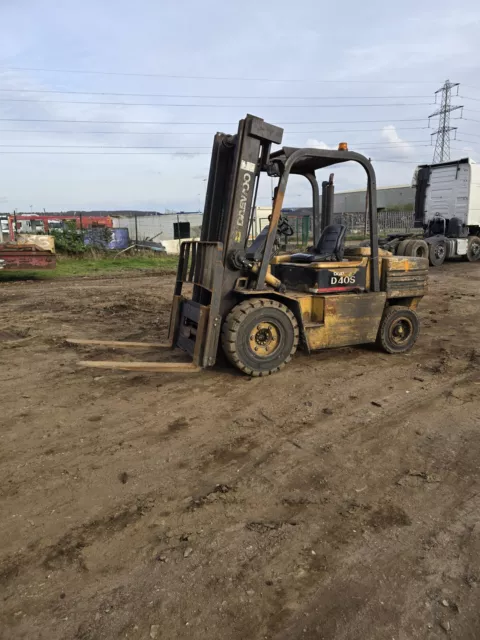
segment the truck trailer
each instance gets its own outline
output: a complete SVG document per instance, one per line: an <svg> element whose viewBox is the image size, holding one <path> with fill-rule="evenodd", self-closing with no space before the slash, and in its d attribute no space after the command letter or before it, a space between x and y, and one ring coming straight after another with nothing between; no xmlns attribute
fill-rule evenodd
<svg viewBox="0 0 480 640"><path fill-rule="evenodd" d="M431 266L439 266L447 259L461 257L470 262L480 261L480 166L468 157L458 160L434 164L419 165L415 172L413 184L416 188L415 199L415 228L421 229L421 233L390 236L381 245L398 255L407 255L421 257L428 257Z"/></svg>

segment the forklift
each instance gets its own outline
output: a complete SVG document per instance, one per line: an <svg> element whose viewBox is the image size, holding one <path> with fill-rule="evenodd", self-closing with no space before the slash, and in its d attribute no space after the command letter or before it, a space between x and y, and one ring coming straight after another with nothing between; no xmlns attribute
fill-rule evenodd
<svg viewBox="0 0 480 640"><path fill-rule="evenodd" d="M215 365L220 347L229 362L248 376L265 376L279 371L290 361L300 344L309 353L321 349L375 343L392 355L404 353L413 348L419 333L419 322L415 310L427 289L428 259L394 255L378 247L376 215L376 179L372 163L363 155L348 150L346 143L341 143L338 150L284 147L272 152L272 145L281 145L284 130L248 114L240 123L236 135L217 133L214 138L200 241L182 242L175 285L167 344L149 344L108 341L71 340L71 343L117 347L155 346L181 350L190 356L191 362L145 362L91 361L79 363L91 367L154 372L193 372ZM370 225L370 247L346 247L346 227L332 222L333 202L333 176L322 184L322 199L315 171L348 161L356 162L364 168L368 182L368 213ZM314 246L302 253L288 254L279 252L282 235L288 235L290 227L280 214L290 175L303 175L311 185ZM257 191L262 174L278 179L269 223L255 239L251 241Z"/></svg>

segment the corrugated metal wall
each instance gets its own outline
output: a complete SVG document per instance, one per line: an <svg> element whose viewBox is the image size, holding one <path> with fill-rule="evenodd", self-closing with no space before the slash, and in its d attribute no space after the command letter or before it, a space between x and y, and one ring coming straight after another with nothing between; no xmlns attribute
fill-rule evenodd
<svg viewBox="0 0 480 640"><path fill-rule="evenodd" d="M181 213L177 214L164 214L156 216L140 216L134 217L126 216L112 217L114 228L122 227L128 229L131 241L154 239L160 242L174 239L174 224L178 222L189 222L191 237L199 238L203 215L202 213Z"/></svg>
<svg viewBox="0 0 480 640"><path fill-rule="evenodd" d="M377 188L377 208L384 209L388 209L392 207L401 208L408 206L413 206L415 201L415 189L408 185L388 188ZM334 213L353 213L365 210L366 194L366 190L358 190L360 191L342 192L335 193L334 200Z"/></svg>

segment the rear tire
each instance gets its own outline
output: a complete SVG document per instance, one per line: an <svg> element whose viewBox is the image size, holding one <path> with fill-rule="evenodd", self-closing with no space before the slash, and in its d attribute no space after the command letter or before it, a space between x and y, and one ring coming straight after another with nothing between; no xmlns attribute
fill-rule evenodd
<svg viewBox="0 0 480 640"><path fill-rule="evenodd" d="M393 354L406 353L413 347L418 337L420 325L417 314L412 310L406 307L400 306L390 306L385 311L379 327L377 342L388 353Z"/></svg>
<svg viewBox="0 0 480 640"><path fill-rule="evenodd" d="M480 237L476 236L472 236L468 238L467 250L467 254L463 259L469 262L476 262L480 260Z"/></svg>
<svg viewBox="0 0 480 640"><path fill-rule="evenodd" d="M299 338L299 332L297 320L291 311L284 305L276 301L264 298L250 298L235 306L228 315L223 325L222 332L222 348L228 360L241 371L251 376L265 376L277 372L289 362L297 349Z"/></svg>
<svg viewBox="0 0 480 640"><path fill-rule="evenodd" d="M446 244L444 241L440 240L429 245L429 264L432 266L438 266L442 265L445 260L447 251Z"/></svg>
<svg viewBox="0 0 480 640"><path fill-rule="evenodd" d="M410 240L407 245L405 252L405 255L412 257L423 258L429 258L429 250L428 246L426 242L422 240Z"/></svg>

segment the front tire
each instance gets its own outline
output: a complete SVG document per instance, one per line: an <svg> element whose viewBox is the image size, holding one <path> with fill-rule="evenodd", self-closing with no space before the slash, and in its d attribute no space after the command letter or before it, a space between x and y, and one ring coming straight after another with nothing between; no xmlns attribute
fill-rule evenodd
<svg viewBox="0 0 480 640"><path fill-rule="evenodd" d="M447 251L445 242L440 240L429 245L429 264L432 266L438 266L442 265L445 260Z"/></svg>
<svg viewBox="0 0 480 640"><path fill-rule="evenodd" d="M476 262L480 260L480 237L476 236L472 236L468 238L467 253L464 259L469 262Z"/></svg>
<svg viewBox="0 0 480 640"><path fill-rule="evenodd" d="M299 339L299 332L297 320L291 311L284 305L274 300L263 298L252 298L243 301L232 309L225 320L222 330L222 348L228 360L241 371L251 376L265 376L277 372L289 362L296 351Z"/></svg>
<svg viewBox="0 0 480 640"><path fill-rule="evenodd" d="M406 353L413 347L418 337L419 331L419 322L417 314L412 310L406 307L400 306L390 306L385 311L379 327L377 342L388 353L393 354Z"/></svg>

